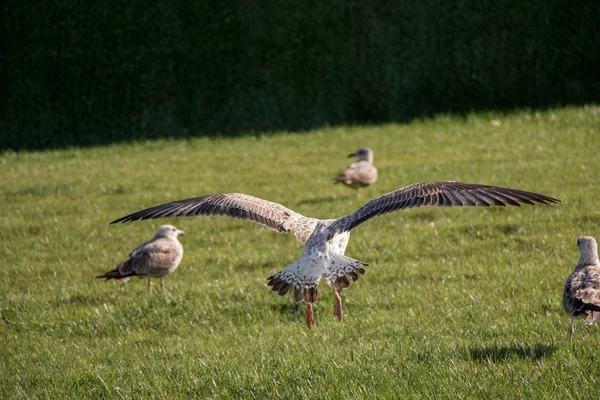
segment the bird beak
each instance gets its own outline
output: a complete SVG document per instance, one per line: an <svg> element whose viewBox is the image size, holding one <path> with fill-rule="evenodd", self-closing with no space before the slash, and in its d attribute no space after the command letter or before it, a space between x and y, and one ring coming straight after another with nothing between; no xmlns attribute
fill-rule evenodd
<svg viewBox="0 0 600 400"><path fill-rule="evenodd" d="M178 236L182 236L185 235L184 231L180 230L177 231Z"/></svg>
<svg viewBox="0 0 600 400"><path fill-rule="evenodd" d="M348 158L357 156L357 153L355 152L354 153L348 154L347 158L348 156Z"/></svg>

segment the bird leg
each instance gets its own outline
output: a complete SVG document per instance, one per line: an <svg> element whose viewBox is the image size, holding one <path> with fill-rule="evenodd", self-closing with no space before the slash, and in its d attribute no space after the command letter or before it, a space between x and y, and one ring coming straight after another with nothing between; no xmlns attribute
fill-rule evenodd
<svg viewBox="0 0 600 400"><path fill-rule="evenodd" d="M153 284L150 277L148 277L148 287L149 293L152 293L152 290Z"/></svg>
<svg viewBox="0 0 600 400"><path fill-rule="evenodd" d="M342 304L341 298L339 295L339 293L330 280L329 285L330 287L333 291L336 297L335 303L334 306L333 315L337 317L339 321L341 321L343 317Z"/></svg>
<svg viewBox="0 0 600 400"><path fill-rule="evenodd" d="M306 315L306 323L310 330L313 324L313 307L311 302L308 302L307 306Z"/></svg>
<svg viewBox="0 0 600 400"><path fill-rule="evenodd" d="M161 277L160 280L160 286L161 292L164 292L164 277Z"/></svg>
<svg viewBox="0 0 600 400"><path fill-rule="evenodd" d="M572 346L572 339L575 328L574 330L574 322L575 318L573 317L571 317L570 332L570 343Z"/></svg>

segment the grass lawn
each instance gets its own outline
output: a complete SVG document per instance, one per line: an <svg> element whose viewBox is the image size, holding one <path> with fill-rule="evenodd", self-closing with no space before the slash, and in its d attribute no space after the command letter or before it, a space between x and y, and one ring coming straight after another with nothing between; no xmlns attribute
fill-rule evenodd
<svg viewBox="0 0 600 400"><path fill-rule="evenodd" d="M0 240L0 398L133 398L594 398L600 395L600 329L577 322L573 350L568 343L568 320L561 307L562 285L578 259L577 236L600 236L600 106L586 106L534 112L448 116L406 124L326 128L299 134L284 133L229 139L168 140L56 151L0 154ZM320 218L336 218L354 211L369 199L414 182L451 180L500 185L538 192L561 199L561 205L514 208L427 208L408 210L373 219L353 232L346 255L370 264L364 277L342 293L345 317L341 323L332 315L334 295L323 283L315 310L316 326L310 330L304 324L305 305L269 292L265 279L300 257L303 245L290 235L279 235L250 222L218 217L156 220L109 226L109 221L142 208L177 199L219 192L242 192L275 201L305 215ZM136 245L152 237L158 225L171 222L184 231L184 258L178 270L166 278L166 292L149 294L144 280L132 280L124 285L93 278L119 264ZM380 180L357 198L351 190L331 181L347 164L346 154L362 146L373 147Z"/></svg>

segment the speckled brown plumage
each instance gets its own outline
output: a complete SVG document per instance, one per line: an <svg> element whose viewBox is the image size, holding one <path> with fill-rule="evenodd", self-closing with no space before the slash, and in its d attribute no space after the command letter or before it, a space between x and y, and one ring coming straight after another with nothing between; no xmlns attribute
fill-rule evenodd
<svg viewBox="0 0 600 400"><path fill-rule="evenodd" d="M597 246L596 240L593 237L586 236L578 238L578 248L580 252L580 258L572 274L567 278L564 289L562 302L564 310L570 318L570 337L571 343L574 330L574 322L576 318L585 318L585 324L594 324L600 321L600 263L598 259Z"/></svg>

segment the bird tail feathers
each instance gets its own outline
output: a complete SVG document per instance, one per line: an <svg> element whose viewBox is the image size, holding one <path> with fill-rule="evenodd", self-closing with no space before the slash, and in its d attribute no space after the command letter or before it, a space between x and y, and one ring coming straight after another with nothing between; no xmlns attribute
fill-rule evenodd
<svg viewBox="0 0 600 400"><path fill-rule="evenodd" d="M350 286L351 281L357 281L365 272L364 266L369 265L361 261L353 259L342 254L333 254L329 269L328 273L320 272L313 275L307 275L303 274L297 261L276 274L271 276L267 279L272 291L277 292L281 295L285 295L289 292L293 294L294 300L298 302L303 300L310 303L314 303L317 299L318 295L318 285L322 276L326 277L334 286L338 292Z"/></svg>
<svg viewBox="0 0 600 400"><path fill-rule="evenodd" d="M368 266L368 264L363 262L346 256L342 254L334 254L332 256L333 260L331 268L331 272L329 278L338 292L350 286L351 282L357 281L361 275L364 275L366 271L363 267Z"/></svg>
<svg viewBox="0 0 600 400"><path fill-rule="evenodd" d="M118 269L116 269L103 274L105 275L96 276L96 278L105 278L106 280L115 279L119 280L131 277L134 274L126 274L124 275L120 273Z"/></svg>
<svg viewBox="0 0 600 400"><path fill-rule="evenodd" d="M303 300L310 303L314 303L317 299L318 295L318 285L321 278L321 274L311 275L306 275L302 273L299 262L297 260L276 274L271 276L267 279L272 291L277 292L282 296L290 292L293 294L293 299L298 302Z"/></svg>

